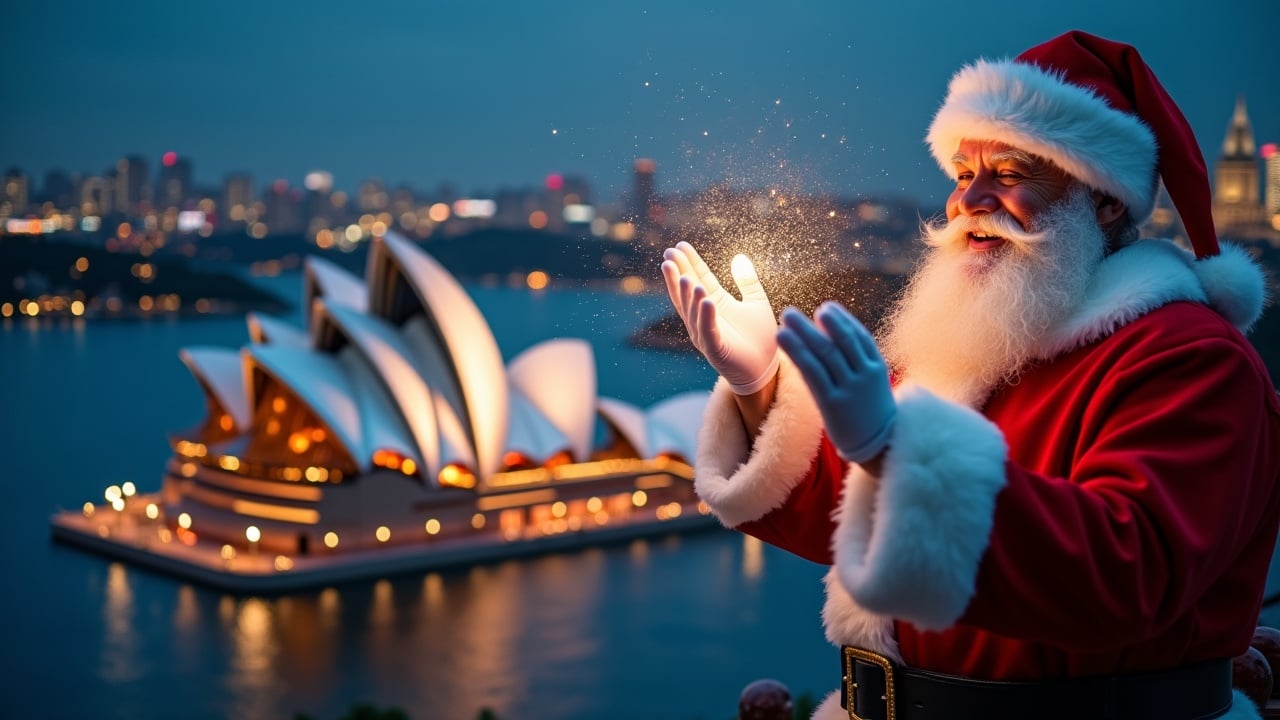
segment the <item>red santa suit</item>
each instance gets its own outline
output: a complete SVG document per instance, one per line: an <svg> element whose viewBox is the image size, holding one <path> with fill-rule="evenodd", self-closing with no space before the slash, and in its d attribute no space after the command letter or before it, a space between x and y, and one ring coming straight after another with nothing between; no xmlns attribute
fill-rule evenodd
<svg viewBox="0 0 1280 720"><path fill-rule="evenodd" d="M1257 354L1232 322L1251 324L1261 307L1262 275L1242 251L1230 247L1208 264L1164 241L1148 240L1126 248L1105 259L1081 308L1046 335L1034 363L1011 386L922 388L905 379L895 388L899 415L879 480L840 459L822 432L821 417L797 371L784 360L774 405L751 448L732 394L722 382L713 393L699 440L696 488L722 522L815 562L831 564L823 618L831 643L869 648L913 667L981 679L1025 680L1158 670L1243 653L1253 633L1280 518L1280 401ZM838 697L832 696L815 717L841 717ZM1252 704L1236 701L1232 717L1251 717Z"/></svg>
<svg viewBox="0 0 1280 720"><path fill-rule="evenodd" d="M963 139L998 141L1049 160L1098 193L1121 200L1136 221L1149 216L1161 178L1186 226L1194 254L1163 240L1138 241L1104 258L1079 305L1044 335L1015 383L990 386L969 379L953 387L922 387L906 374L896 386L897 417L878 478L841 460L823 433L821 416L797 370L782 358L775 400L754 442L749 440L730 388L721 380L709 403L698 443L695 488L722 522L816 562L830 564L823 620L831 643L864 647L911 667L977 679L1040 680L1163 670L1241 654L1252 638L1280 520L1280 403L1265 368L1242 334L1260 315L1265 295L1263 274L1241 249L1217 245L1205 165L1187 121L1133 48L1073 30L1007 61L980 61L958 72L929 130L930 149L945 172L957 177L951 158ZM814 717L845 717L836 692L825 700ZM1256 708L1238 693L1227 717L1257 717Z"/></svg>

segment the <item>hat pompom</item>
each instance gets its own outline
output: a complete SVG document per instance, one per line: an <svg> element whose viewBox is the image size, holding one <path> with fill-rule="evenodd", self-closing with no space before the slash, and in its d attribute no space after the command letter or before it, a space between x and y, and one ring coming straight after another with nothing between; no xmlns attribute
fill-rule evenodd
<svg viewBox="0 0 1280 720"><path fill-rule="evenodd" d="M1220 255L1194 261L1192 265L1212 307L1242 332L1247 332L1260 317L1263 309L1269 302L1267 279L1263 271L1239 245L1220 242Z"/></svg>

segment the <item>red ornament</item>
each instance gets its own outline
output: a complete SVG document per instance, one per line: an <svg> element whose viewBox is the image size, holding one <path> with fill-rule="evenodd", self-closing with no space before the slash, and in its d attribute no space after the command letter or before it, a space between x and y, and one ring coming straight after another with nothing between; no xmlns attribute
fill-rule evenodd
<svg viewBox="0 0 1280 720"><path fill-rule="evenodd" d="M1265 707L1272 691L1273 681L1272 670L1262 653L1254 647L1250 647L1246 652L1234 658L1232 664L1233 668L1232 685L1243 693L1260 709Z"/></svg>
<svg viewBox="0 0 1280 720"><path fill-rule="evenodd" d="M1260 651L1273 671L1273 677L1276 668L1280 667L1280 630L1266 626L1257 626L1250 646ZM1280 698L1280 683L1273 683L1271 698Z"/></svg>
<svg viewBox="0 0 1280 720"><path fill-rule="evenodd" d="M738 720L791 720L793 711L793 703L789 692L785 685L777 681L769 679L761 679L751 683L741 692L738 709Z"/></svg>

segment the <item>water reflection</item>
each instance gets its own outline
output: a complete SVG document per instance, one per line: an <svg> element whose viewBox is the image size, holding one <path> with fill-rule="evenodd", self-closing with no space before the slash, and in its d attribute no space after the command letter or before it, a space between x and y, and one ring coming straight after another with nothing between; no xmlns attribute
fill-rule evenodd
<svg viewBox="0 0 1280 720"><path fill-rule="evenodd" d="M105 589L104 626L105 633L100 662L100 675L107 682L121 683L139 679L145 672L143 660L139 653L141 641L134 624L135 616L133 592L125 565L117 562L109 564Z"/></svg>
<svg viewBox="0 0 1280 720"><path fill-rule="evenodd" d="M745 578L752 581L757 581L762 577L764 570L764 554L763 543L759 539L743 534L743 552L742 571Z"/></svg>

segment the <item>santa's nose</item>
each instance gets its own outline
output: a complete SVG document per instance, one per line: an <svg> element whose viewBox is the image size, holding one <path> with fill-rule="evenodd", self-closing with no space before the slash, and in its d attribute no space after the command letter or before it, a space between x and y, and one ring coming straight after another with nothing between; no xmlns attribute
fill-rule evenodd
<svg viewBox="0 0 1280 720"><path fill-rule="evenodd" d="M972 179L964 189L959 191L959 195L956 201L956 206L959 213L968 216L973 216L992 213L999 209L1000 203L992 185L989 181L981 176Z"/></svg>

